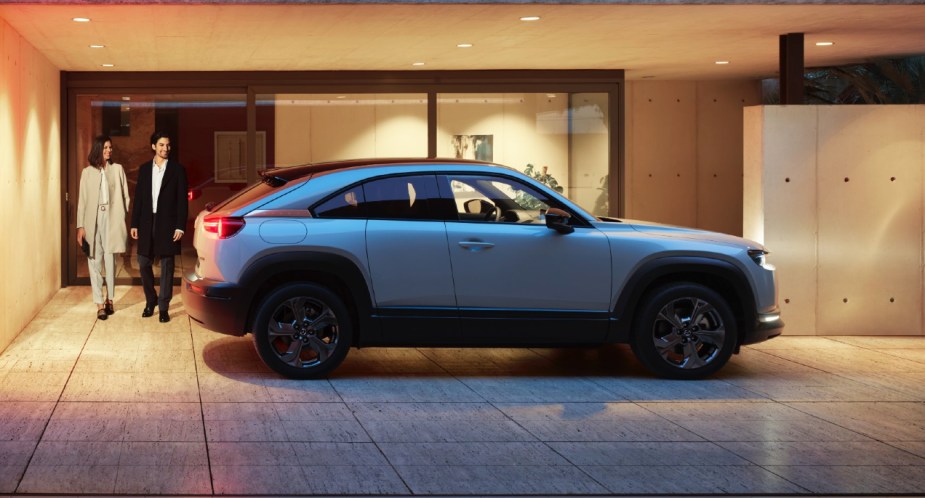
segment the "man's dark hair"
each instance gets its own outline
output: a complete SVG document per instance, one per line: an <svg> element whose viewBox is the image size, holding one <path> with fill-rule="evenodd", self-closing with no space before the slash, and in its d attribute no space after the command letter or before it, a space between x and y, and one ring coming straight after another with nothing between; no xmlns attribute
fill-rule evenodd
<svg viewBox="0 0 925 498"><path fill-rule="evenodd" d="M161 138L166 138L170 141L170 137L166 132L160 131L155 131L151 136L151 145L155 145Z"/></svg>
<svg viewBox="0 0 925 498"><path fill-rule="evenodd" d="M90 165L99 168L104 165L103 154L103 148L106 142L111 142L111 137L104 135L95 136L88 155L88 161Z"/></svg>

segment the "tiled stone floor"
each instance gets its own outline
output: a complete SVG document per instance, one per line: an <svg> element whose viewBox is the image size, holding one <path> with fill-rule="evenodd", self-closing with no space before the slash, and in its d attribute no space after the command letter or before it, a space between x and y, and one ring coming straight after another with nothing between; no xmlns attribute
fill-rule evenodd
<svg viewBox="0 0 925 498"><path fill-rule="evenodd" d="M625 346L592 349L356 349L328 381L288 381L268 371L257 358L250 340L208 332L189 320L179 299L175 299L169 325L140 317L143 299L139 288L118 287L115 316L97 322L87 287L63 288L0 357L0 494L361 495L842 494L912 494L925 491L925 338L835 337L787 336L743 349L718 376L705 381L675 382L657 379L644 372Z"/></svg>

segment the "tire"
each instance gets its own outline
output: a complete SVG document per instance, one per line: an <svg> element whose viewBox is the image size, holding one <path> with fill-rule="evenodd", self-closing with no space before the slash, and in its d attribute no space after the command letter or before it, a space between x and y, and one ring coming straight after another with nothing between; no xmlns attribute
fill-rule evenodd
<svg viewBox="0 0 925 498"><path fill-rule="evenodd" d="M737 329L734 316L726 300L716 292L699 284L689 283L677 283L655 289L644 298L640 312L634 321L633 329L632 348L636 356L649 370L662 377L674 379L697 379L706 377L718 371L730 358L737 342Z"/></svg>
<svg viewBox="0 0 925 498"><path fill-rule="evenodd" d="M327 288L314 284L287 284L275 290L262 301L256 315L253 336L256 350L263 362L273 370L287 377L297 379L314 379L323 377L335 369L345 358L353 341L353 329L348 310L341 298Z"/></svg>

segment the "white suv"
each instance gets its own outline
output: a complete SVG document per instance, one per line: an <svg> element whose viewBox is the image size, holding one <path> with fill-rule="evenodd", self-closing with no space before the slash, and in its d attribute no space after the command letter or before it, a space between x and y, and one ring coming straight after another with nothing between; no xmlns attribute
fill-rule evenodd
<svg viewBox="0 0 925 498"><path fill-rule="evenodd" d="M759 244L728 235L641 222L596 217L535 180L504 166L460 160L381 159L308 165L268 171L261 182L196 217L194 243L199 257L194 272L184 277L182 297L190 317L212 330L234 335L253 333L258 354L271 369L295 379L324 377L344 359L351 346L525 346L529 347L584 346L627 341L643 364L660 376L687 379L708 376L724 365L739 346L765 340L781 333L774 269L765 262L765 249Z"/></svg>

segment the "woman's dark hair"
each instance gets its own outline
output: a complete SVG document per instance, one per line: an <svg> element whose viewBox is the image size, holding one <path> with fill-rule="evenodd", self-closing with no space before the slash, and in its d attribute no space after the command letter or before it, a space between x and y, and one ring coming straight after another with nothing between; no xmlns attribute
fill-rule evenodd
<svg viewBox="0 0 925 498"><path fill-rule="evenodd" d="M103 166L103 148L106 142L111 142L111 138L105 135L101 135L94 138L88 157L89 164L98 168Z"/></svg>

